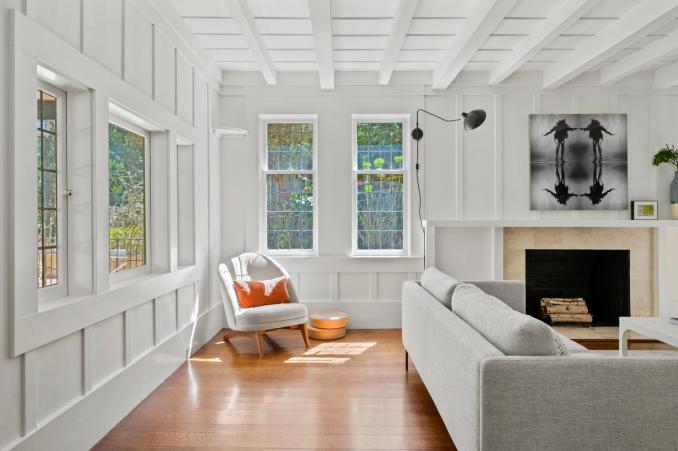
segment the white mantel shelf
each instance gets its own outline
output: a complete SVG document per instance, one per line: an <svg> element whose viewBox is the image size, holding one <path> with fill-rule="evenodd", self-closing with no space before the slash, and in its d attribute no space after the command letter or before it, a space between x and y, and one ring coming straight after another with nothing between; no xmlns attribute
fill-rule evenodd
<svg viewBox="0 0 678 451"><path fill-rule="evenodd" d="M578 220L567 219L563 220L424 220L425 227L429 229L433 227L449 227L472 228L476 227L499 228L517 227L524 228L538 227L563 228L653 228L678 227L678 220L631 220L617 219L595 220Z"/></svg>

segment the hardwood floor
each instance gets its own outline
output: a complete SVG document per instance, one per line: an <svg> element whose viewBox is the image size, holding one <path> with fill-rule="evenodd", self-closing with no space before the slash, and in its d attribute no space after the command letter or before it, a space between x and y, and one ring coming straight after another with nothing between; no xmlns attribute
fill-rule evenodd
<svg viewBox="0 0 678 451"><path fill-rule="evenodd" d="M271 331L264 337L265 355L259 359L254 339L236 338L224 344L221 332L160 386L95 446L95 450L149 449L371 449L393 450L408 449L455 449L436 409L413 365L407 374L404 370L404 355L399 330L350 330L344 339L330 342L311 341L311 347L306 351L298 331Z"/></svg>

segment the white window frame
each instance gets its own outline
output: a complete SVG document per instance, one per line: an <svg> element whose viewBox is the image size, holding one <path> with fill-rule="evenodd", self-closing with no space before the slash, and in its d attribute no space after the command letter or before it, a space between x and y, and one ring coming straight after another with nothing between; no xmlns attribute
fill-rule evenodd
<svg viewBox="0 0 678 451"><path fill-rule="evenodd" d="M49 287L38 288L38 304L68 296L68 199L66 195L68 167L67 150L67 93L60 89L41 80L38 80L37 88L55 97L57 104L56 139L57 153L56 157L57 173L57 271L58 283Z"/></svg>
<svg viewBox="0 0 678 451"><path fill-rule="evenodd" d="M411 114L352 114L351 153L352 165L351 178L352 195L351 202L352 242L352 256L409 256L411 252L410 225L410 142L409 134ZM403 249L358 249L357 214L357 178L359 174L403 174ZM363 170L358 167L357 148L357 125L362 122L383 123L402 122L403 163L401 170Z"/></svg>
<svg viewBox="0 0 678 451"><path fill-rule="evenodd" d="M318 119L317 114L259 114L259 131L260 135L259 144L260 178L259 182L260 192L259 222L260 226L259 235L259 246L260 252L271 255L304 256L318 256L318 170ZM313 176L313 245L311 249L268 249L267 208L267 178L268 174L284 174L288 175L309 174ZM312 170L269 170L267 163L267 125L277 123L311 123L313 127L313 146L312 151L313 161Z"/></svg>
<svg viewBox="0 0 678 451"><path fill-rule="evenodd" d="M126 271L115 273L108 272L111 284L131 279L151 273L151 199L151 175L150 168L151 164L150 147L150 143L151 137L150 132L114 114L109 114L107 125L111 123L119 127L144 137L144 164L145 180L144 187L145 191L144 195L145 205L145 264L140 267ZM106 234L109 251L106 255L107 261L107 269L110 265L110 244L109 240L110 232L110 217L107 223ZM106 185L107 199L109 195L110 183L107 176L107 187ZM110 139L107 142L107 163L110 150ZM110 213L110 204L107 210L107 217Z"/></svg>

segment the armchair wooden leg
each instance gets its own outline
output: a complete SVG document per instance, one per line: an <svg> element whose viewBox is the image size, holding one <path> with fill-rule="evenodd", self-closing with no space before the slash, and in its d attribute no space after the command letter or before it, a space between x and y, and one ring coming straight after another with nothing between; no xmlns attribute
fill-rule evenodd
<svg viewBox="0 0 678 451"><path fill-rule="evenodd" d="M310 346L308 332L306 323L300 325L300 330L305 343L305 346L308 348Z"/></svg>
<svg viewBox="0 0 678 451"><path fill-rule="evenodd" d="M255 339L259 357L263 357L263 352L262 337L265 333L265 331L258 331L256 332L255 333Z"/></svg>
<svg viewBox="0 0 678 451"><path fill-rule="evenodd" d="M409 370L409 355L407 351L405 351L405 371L408 372Z"/></svg>

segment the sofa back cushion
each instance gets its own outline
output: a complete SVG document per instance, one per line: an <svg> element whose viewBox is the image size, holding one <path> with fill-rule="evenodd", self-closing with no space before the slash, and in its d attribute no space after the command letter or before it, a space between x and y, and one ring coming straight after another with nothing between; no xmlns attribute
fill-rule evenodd
<svg viewBox="0 0 678 451"><path fill-rule="evenodd" d="M452 295L456 287L459 282L453 278L434 267L430 267L424 271L421 277L421 286L440 302L449 309L451 304Z"/></svg>
<svg viewBox="0 0 678 451"><path fill-rule="evenodd" d="M549 326L533 317L517 312L498 299L487 294L474 285L461 283L457 285L452 297L451 310L460 317L506 355L527 356L555 356L559 354L555 344L553 334Z"/></svg>

